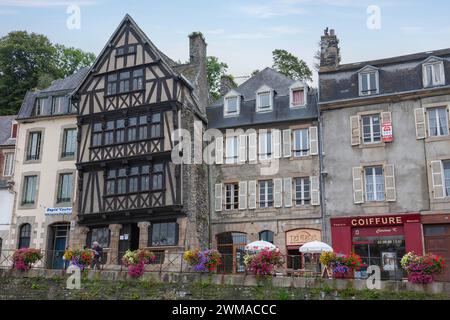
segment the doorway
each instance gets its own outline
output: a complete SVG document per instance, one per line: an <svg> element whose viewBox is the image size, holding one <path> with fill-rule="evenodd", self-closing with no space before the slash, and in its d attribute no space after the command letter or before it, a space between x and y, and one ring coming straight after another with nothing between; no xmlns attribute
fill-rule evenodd
<svg viewBox="0 0 450 320"><path fill-rule="evenodd" d="M424 225L425 252L432 253L436 255L442 256L446 261L450 261L450 224L438 224L434 225ZM443 273L437 276L436 279L438 281L450 282L450 268L446 268Z"/></svg>
<svg viewBox="0 0 450 320"><path fill-rule="evenodd" d="M227 233L222 233L217 236L218 250L222 257L222 264L218 268L218 272L229 273L240 273L245 272L244 255L245 257L245 247L247 243L247 236L245 233L229 232Z"/></svg>
<svg viewBox="0 0 450 320"><path fill-rule="evenodd" d="M50 265L51 269L65 269L65 261L63 260L63 256L67 246L69 239L69 233L70 225L67 223L63 223L61 224L57 224L50 226L50 236L51 242L49 247L51 251L49 257L50 255Z"/></svg>
<svg viewBox="0 0 450 320"><path fill-rule="evenodd" d="M127 224L122 225L120 232L119 239L119 246L118 263L120 266L123 255L129 250L133 251L139 249L139 228L136 222L135 223Z"/></svg>

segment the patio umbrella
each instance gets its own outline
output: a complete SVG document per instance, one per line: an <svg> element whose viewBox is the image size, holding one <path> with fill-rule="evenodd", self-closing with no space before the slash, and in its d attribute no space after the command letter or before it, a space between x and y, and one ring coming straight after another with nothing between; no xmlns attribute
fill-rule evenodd
<svg viewBox="0 0 450 320"><path fill-rule="evenodd" d="M333 252L333 249L327 244L322 242L316 241L311 241L313 242L309 242L300 247L299 251L302 253L316 253L329 252Z"/></svg>
<svg viewBox="0 0 450 320"><path fill-rule="evenodd" d="M248 251L260 251L266 249L271 250L275 250L276 248L276 246L269 242L265 241L256 241L251 243L250 243L245 246L245 250Z"/></svg>

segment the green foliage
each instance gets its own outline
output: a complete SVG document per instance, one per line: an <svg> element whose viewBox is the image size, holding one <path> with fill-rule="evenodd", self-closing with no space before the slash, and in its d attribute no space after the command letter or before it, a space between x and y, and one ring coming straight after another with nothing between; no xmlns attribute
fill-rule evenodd
<svg viewBox="0 0 450 320"><path fill-rule="evenodd" d="M210 95L213 100L216 100L220 98L220 81L222 76L226 75L228 69L228 65L224 62L220 62L218 58L210 55L207 59L207 77ZM234 82L233 76L229 75L230 79Z"/></svg>
<svg viewBox="0 0 450 320"><path fill-rule="evenodd" d="M305 62L292 54L285 50L278 49L273 51L273 57L274 63L273 68L282 74L295 80L312 81L312 72Z"/></svg>
<svg viewBox="0 0 450 320"><path fill-rule="evenodd" d="M67 48L61 45L55 45L44 35L22 31L13 31L0 39L0 115L15 114L18 112L26 92L33 89L42 89L49 86L53 80L67 76L82 67L91 65L95 58L95 55L91 53L86 53L78 49L71 48Z"/></svg>

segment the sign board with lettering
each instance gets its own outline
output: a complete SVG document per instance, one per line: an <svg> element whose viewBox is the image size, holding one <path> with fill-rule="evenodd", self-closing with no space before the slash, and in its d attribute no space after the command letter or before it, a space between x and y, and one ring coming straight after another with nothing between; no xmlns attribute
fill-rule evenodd
<svg viewBox="0 0 450 320"><path fill-rule="evenodd" d="M393 133L392 124L391 122L387 122L382 124L382 136L383 142L392 142L393 140Z"/></svg>
<svg viewBox="0 0 450 320"><path fill-rule="evenodd" d="M321 241L321 232L320 230L312 229L297 229L295 230L287 231L286 234L286 246L289 247L294 247L296 248L306 243L313 241Z"/></svg>
<svg viewBox="0 0 450 320"><path fill-rule="evenodd" d="M45 211L45 215L49 216L56 215L71 215L72 213L72 207L60 207L58 208L46 208Z"/></svg>
<svg viewBox="0 0 450 320"><path fill-rule="evenodd" d="M331 223L333 227L341 227L348 226L356 228L361 227L389 226L402 225L408 223L420 223L420 214L408 214L404 215L397 215L375 216L371 216L343 218L339 218L331 219Z"/></svg>

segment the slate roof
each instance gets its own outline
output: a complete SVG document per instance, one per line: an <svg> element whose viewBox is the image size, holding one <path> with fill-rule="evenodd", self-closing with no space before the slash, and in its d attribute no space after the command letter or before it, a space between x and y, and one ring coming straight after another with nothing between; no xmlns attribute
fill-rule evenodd
<svg viewBox="0 0 450 320"><path fill-rule="evenodd" d="M379 96L397 94L422 90L430 90L430 88L424 88L422 77L422 63L430 57L435 57L443 59L446 82L445 86L438 86L433 88L450 87L450 49L442 49L444 50L431 51L377 60L367 61L340 65L335 70L323 71L319 72L320 103L328 103L333 101L357 99L370 99ZM366 66L372 66L378 68L380 89L379 94L362 97L359 96L358 71Z"/></svg>
<svg viewBox="0 0 450 320"><path fill-rule="evenodd" d="M317 90L313 89L309 90L307 101L307 106L303 108L290 108L289 87L296 82L296 81L285 76L270 68L266 68L233 90L243 96L241 103L240 115L235 117L223 117L223 107L224 99L222 97L216 101L207 108L208 126L212 128L222 129L243 126L260 125L278 122L301 120L309 120L318 118L317 97ZM261 113L256 112L256 96L257 90L266 84L275 91L273 111Z"/></svg>
<svg viewBox="0 0 450 320"><path fill-rule="evenodd" d="M14 146L15 144L15 139L11 139L11 133L12 121L16 119L16 115L12 116L0 116L0 146Z"/></svg>

